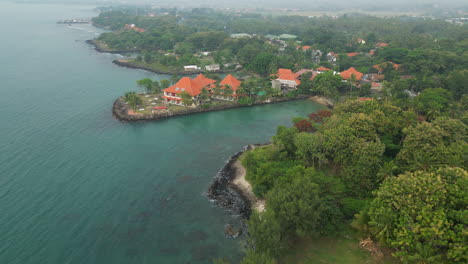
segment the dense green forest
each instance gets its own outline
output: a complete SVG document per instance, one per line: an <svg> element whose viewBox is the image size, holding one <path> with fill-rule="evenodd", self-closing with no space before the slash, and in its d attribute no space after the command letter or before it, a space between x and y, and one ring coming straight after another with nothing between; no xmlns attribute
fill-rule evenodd
<svg viewBox="0 0 468 264"><path fill-rule="evenodd" d="M378 100L349 100L338 105L333 111L323 110L306 118L294 118L294 127L279 127L271 145L248 152L242 160L247 170L247 179L252 183L255 194L267 200L266 212L253 214L249 221L250 248L242 263L275 263L274 259L286 253L298 238L337 234L351 224L363 238L370 237L382 247L387 247L405 263L467 263L467 202L468 196L467 147L467 103L450 100L453 104L450 111L428 120L413 105L396 106L391 97ZM412 100L424 100L431 105L437 105L440 98L436 96L424 99L422 94Z"/></svg>
<svg viewBox="0 0 468 264"><path fill-rule="evenodd" d="M159 65L179 67L191 64L203 65L204 61L196 54L201 51L210 52L212 59L205 63L234 64L241 64L248 73L257 74L266 78L280 67L295 70L325 66L341 72L352 66L364 73L373 72L372 66L387 61L391 61L402 65L401 74L412 74L421 79L417 83L431 82L424 77L438 73L437 80L455 70L466 69L468 62L468 39L468 27L450 24L444 21L409 17L381 18L361 15L345 15L337 18L329 17L279 16L251 14L224 13L209 9L195 9L187 11L164 10L164 15L148 16L149 11L141 10L137 17L134 10L104 11L92 21L96 24L110 28L112 32L103 34L96 39L114 50L139 50L141 54L137 59L149 63L157 62ZM287 41L283 46L264 37L268 34L278 35L286 33L296 35L298 39ZM331 64L325 56L329 52L340 54L337 64ZM390 43L388 47L376 50L374 56L368 55L378 42ZM125 24L134 24L146 32L138 32L124 29ZM249 38L230 38L231 33L246 33L253 35ZM318 61L312 59L313 50L320 50L322 54ZM296 48L305 45L313 47L306 51ZM357 51L358 56L349 57L344 54ZM364 39L365 43L359 43L357 39ZM396 73L387 77L394 78Z"/></svg>

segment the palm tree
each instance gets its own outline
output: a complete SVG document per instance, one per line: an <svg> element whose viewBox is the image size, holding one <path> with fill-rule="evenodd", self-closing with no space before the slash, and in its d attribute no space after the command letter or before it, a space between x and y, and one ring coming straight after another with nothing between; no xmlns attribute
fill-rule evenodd
<svg viewBox="0 0 468 264"><path fill-rule="evenodd" d="M200 94L199 98L201 103L207 102L210 99L208 90L205 88L203 88Z"/></svg>
<svg viewBox="0 0 468 264"><path fill-rule="evenodd" d="M231 98L233 94L233 90L232 89L229 85L225 85L223 91L223 95L227 97L227 98Z"/></svg>
<svg viewBox="0 0 468 264"><path fill-rule="evenodd" d="M134 92L129 92L125 94L125 100L134 111L136 110L138 105L141 105L143 101L142 100L140 96L139 96Z"/></svg>
<svg viewBox="0 0 468 264"><path fill-rule="evenodd" d="M150 79L148 78L144 78L146 79L139 80L138 79L137 84L140 88L144 88L145 89L147 93L151 93L153 90L156 81L154 82ZM159 82L158 85L159 87Z"/></svg>
<svg viewBox="0 0 468 264"><path fill-rule="evenodd" d="M181 93L181 95L182 101L184 105L189 106L193 104L193 100L191 95L187 92L185 91Z"/></svg>
<svg viewBox="0 0 468 264"><path fill-rule="evenodd" d="M388 178L394 176L394 173L398 168L395 164L393 160L392 160L388 162L385 162L381 165L380 166L379 172L377 173L377 177L382 181L383 181Z"/></svg>

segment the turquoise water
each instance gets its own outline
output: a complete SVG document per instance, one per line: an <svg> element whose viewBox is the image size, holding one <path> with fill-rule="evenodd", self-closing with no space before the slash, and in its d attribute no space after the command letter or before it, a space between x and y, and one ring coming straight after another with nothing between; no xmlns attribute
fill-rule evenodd
<svg viewBox="0 0 468 264"><path fill-rule="evenodd" d="M224 224L235 222L235 218L211 203L204 194L212 178L227 158L246 144L267 141L274 133L277 125L289 124L291 116L304 115L320 107L308 101L295 102L187 116L156 122L130 124L118 122L111 116L111 105L116 97L135 87L135 80L147 77L159 79L164 77L141 71L121 68L111 63L118 55L98 54L83 41L92 38L102 31L87 25L57 25L55 20L78 17L90 17L96 15L89 6L26 5L0 2L0 263L42 264L137 263L209 263L213 257L227 256L232 260L238 260L241 253L239 240L224 238Z"/></svg>

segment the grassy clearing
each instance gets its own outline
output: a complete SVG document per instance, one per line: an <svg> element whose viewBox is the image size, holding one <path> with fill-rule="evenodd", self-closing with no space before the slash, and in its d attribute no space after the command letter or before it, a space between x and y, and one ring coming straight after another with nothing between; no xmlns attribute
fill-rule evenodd
<svg viewBox="0 0 468 264"><path fill-rule="evenodd" d="M130 63L137 66L152 69L153 71L160 72L179 72L183 71L183 67L175 66L169 66L158 63L159 62L146 63L142 61L138 61L133 59L128 61L130 62Z"/></svg>
<svg viewBox="0 0 468 264"><path fill-rule="evenodd" d="M278 260L278 264L395 264L400 263L398 260L390 256L381 257L373 256L367 251L359 247L359 241L355 237L346 235L341 235L336 237L330 237L310 238L297 241L294 247L284 256Z"/></svg>

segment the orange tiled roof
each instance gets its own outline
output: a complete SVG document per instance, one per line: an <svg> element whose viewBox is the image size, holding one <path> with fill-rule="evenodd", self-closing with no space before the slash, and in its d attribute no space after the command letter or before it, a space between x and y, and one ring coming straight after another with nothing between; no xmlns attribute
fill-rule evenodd
<svg viewBox="0 0 468 264"><path fill-rule="evenodd" d="M348 58L349 57L353 57L359 55L359 53L355 52L351 53L347 53Z"/></svg>
<svg viewBox="0 0 468 264"><path fill-rule="evenodd" d="M385 47L389 45L390 44L386 43L379 42L374 46L379 47Z"/></svg>
<svg viewBox="0 0 468 264"><path fill-rule="evenodd" d="M163 90L164 92L173 93L179 94L185 91L189 93L191 96L195 96L201 93L203 86L202 86L196 81L187 77L183 77L183 78L179 80L176 84Z"/></svg>
<svg viewBox="0 0 468 264"><path fill-rule="evenodd" d="M277 79L286 80L296 81L296 84L299 85L300 83L300 81L296 79L296 74L295 74L289 69L280 69L278 70Z"/></svg>
<svg viewBox="0 0 468 264"><path fill-rule="evenodd" d="M207 86L216 82L216 80L210 79L206 77L202 74L200 74L193 80L203 87Z"/></svg>
<svg viewBox="0 0 468 264"><path fill-rule="evenodd" d="M370 101L374 99L370 97L369 97L361 97L357 99L360 101Z"/></svg>
<svg viewBox="0 0 468 264"><path fill-rule="evenodd" d="M382 84L381 83L373 82L371 83L371 87L382 87Z"/></svg>
<svg viewBox="0 0 468 264"><path fill-rule="evenodd" d="M297 79L298 78L299 78L304 74L308 72L312 73L311 74L310 80L314 80L315 78L319 73L319 72L312 70L306 69L303 69L299 70L299 71L295 73Z"/></svg>
<svg viewBox="0 0 468 264"><path fill-rule="evenodd" d="M331 69L321 66L315 70L319 71L330 71Z"/></svg>
<svg viewBox="0 0 468 264"><path fill-rule="evenodd" d="M220 83L221 87L223 87L225 85L229 85L233 91L235 91L240 88L241 82L242 81L240 81L230 74L224 78Z"/></svg>
<svg viewBox="0 0 468 264"><path fill-rule="evenodd" d="M349 79L354 75L357 81L361 80L363 73L357 71L355 68L352 67L347 70L340 73L341 77L347 80Z"/></svg>
<svg viewBox="0 0 468 264"><path fill-rule="evenodd" d="M387 67L388 67L389 64L391 64L395 70L398 70L400 66L401 65L391 62L392 61L389 61L379 64L373 66L373 68L377 69L380 73L381 72Z"/></svg>
<svg viewBox="0 0 468 264"><path fill-rule="evenodd" d="M310 46L303 46L302 49L303 50L305 51L310 49L312 47Z"/></svg>
<svg viewBox="0 0 468 264"><path fill-rule="evenodd" d="M376 53L372 50L370 51L369 52L370 55L374 55Z"/></svg>

